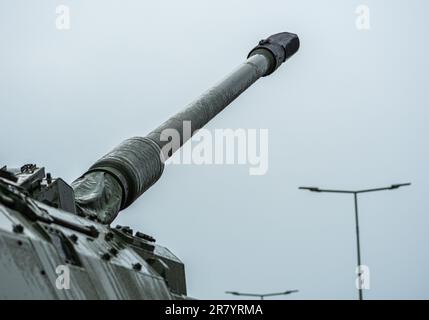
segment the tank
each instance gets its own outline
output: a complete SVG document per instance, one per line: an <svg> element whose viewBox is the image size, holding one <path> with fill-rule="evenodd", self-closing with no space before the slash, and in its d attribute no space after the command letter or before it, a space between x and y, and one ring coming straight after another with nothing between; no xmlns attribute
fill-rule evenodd
<svg viewBox="0 0 429 320"><path fill-rule="evenodd" d="M184 263L166 248L157 244L151 236L124 226L111 226L114 220L120 212L134 202L160 178L164 169L164 162L201 128L261 77L269 76L284 62L299 50L299 40L296 34L282 32L260 41L249 53L246 61L235 70L180 111L144 137L135 137L127 139L93 164L85 173L70 184L59 178L54 178L41 167L34 164L26 164L18 168L1 167L0 175L0 298L5 299L188 299Z"/></svg>

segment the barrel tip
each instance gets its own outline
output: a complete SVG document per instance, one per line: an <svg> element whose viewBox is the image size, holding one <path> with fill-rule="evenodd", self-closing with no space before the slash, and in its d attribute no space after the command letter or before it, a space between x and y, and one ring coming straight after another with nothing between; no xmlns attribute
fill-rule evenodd
<svg viewBox="0 0 429 320"><path fill-rule="evenodd" d="M298 35L293 33L287 32L283 32L274 34L267 38L260 41L256 47L252 49L248 56L249 57L255 54L269 54L271 63L271 66L267 73L264 76L268 75L275 71L280 65L296 53L299 49L300 45L300 41Z"/></svg>
<svg viewBox="0 0 429 320"><path fill-rule="evenodd" d="M281 33L279 33L271 36L267 39L272 39L271 41L277 42L280 46L282 46L285 51L285 56L284 61L285 61L295 54L299 49L300 45L300 41L298 35L293 33L285 32Z"/></svg>

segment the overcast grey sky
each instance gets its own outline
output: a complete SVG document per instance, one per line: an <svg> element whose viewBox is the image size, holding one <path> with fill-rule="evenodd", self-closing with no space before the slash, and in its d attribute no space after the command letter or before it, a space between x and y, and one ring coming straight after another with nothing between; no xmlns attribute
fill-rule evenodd
<svg viewBox="0 0 429 320"><path fill-rule="evenodd" d="M291 299L353 299L358 296L354 285L356 256L352 197L347 195L317 194L297 190L300 185L353 189L380 186L411 181L414 185L403 189L363 195L360 199L362 262L371 268L371 289L364 292L365 298L429 298L428 215L429 156L427 138L429 134L428 88L429 52L427 41L429 2L422 0L375 0L183 1L91 0L33 1L2 0L0 4L0 98L1 114L0 165L19 166L25 163L36 163L71 183L97 159L127 137L146 134L242 62L257 41L273 33L288 31L297 33L301 40L301 50L274 74L259 81L209 124L207 128L267 128L269 132L269 170L265 176L249 176L247 166L213 166L182 165L167 166L160 181L120 215L115 224L126 224L151 235L181 258L186 265L188 294L198 298L232 298L223 291L265 292L300 289ZM60 4L70 6L71 30L61 32L55 28L55 7ZM355 8L362 4L369 5L371 28L365 31L357 31Z"/></svg>

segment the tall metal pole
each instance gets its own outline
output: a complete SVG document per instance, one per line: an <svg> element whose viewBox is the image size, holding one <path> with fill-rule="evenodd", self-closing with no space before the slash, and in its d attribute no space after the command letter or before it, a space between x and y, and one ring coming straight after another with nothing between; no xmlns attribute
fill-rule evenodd
<svg viewBox="0 0 429 320"><path fill-rule="evenodd" d="M361 256L360 243L359 226L358 211L357 192L354 192L354 197L355 217L356 233L357 253L357 263L358 277L359 285L358 289L359 295L359 300L363 300L363 293L360 275L361 269L360 271L361 265Z"/></svg>
<svg viewBox="0 0 429 320"><path fill-rule="evenodd" d="M359 300L363 300L363 292L361 278L361 257L360 242L359 227L358 210L358 206L357 195L361 193L366 193L378 191L391 190L398 189L398 188L411 185L411 183L403 183L399 184L393 184L387 187L369 189L355 190L343 190L327 189L323 189L316 187L298 187L302 190L307 190L313 192L319 192L319 193L323 192L332 193L353 194L354 196L355 217L356 233L357 255L358 280L359 282L358 290L359 296Z"/></svg>

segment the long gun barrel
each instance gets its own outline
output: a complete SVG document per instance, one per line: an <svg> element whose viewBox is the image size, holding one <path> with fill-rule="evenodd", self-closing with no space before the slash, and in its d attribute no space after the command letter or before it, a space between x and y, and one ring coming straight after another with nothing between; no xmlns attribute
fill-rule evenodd
<svg viewBox="0 0 429 320"><path fill-rule="evenodd" d="M126 140L91 166L85 174L72 183L75 195L77 211L84 216L95 217L103 223L110 224L120 211L132 203L161 177L164 166L164 162L192 136L195 132L206 124L256 81L261 77L271 74L285 61L299 50L299 39L297 35L285 32L273 35L262 41L249 53L246 61L225 78L200 96L145 137L134 137ZM169 132L177 132L178 142L172 141ZM184 122L190 122L190 130L186 133Z"/></svg>

